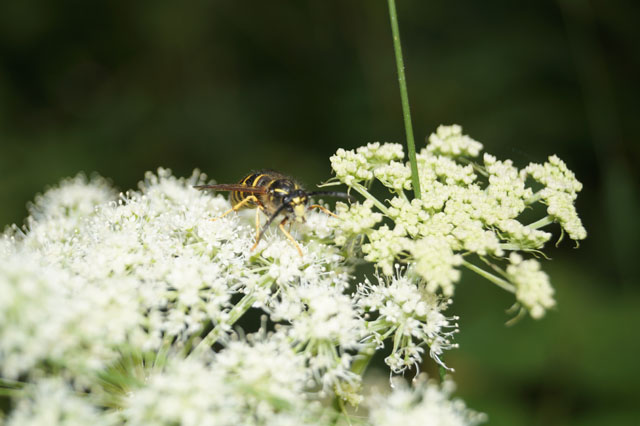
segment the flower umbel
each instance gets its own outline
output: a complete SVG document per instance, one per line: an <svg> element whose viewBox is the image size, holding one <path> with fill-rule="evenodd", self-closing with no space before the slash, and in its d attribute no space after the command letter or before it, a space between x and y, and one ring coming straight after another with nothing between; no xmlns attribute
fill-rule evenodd
<svg viewBox="0 0 640 426"><path fill-rule="evenodd" d="M374 353L386 346L391 350L385 360L391 375L418 371L427 358L453 372L443 361L446 351L457 347L458 316L447 314L463 266L514 294L516 306L538 320L555 305L553 287L537 256L552 236L545 227L556 221L574 241L587 237L573 204L582 186L562 161L553 155L545 164L531 164L519 170L512 162L481 153L482 145L462 133L460 126L441 126L417 156L422 199L410 199L412 176L400 144L372 143L352 151L340 150L330 159L336 176L328 185L344 183L363 201L336 204L336 218L317 211L307 213L307 223L292 226L290 231L303 249L303 257L282 233L269 228L254 251L254 215L231 214L213 221L230 208L229 200L193 189L207 180L198 170L186 178L176 178L166 168L147 174L137 190L119 194L103 178L78 176L36 197L24 227L9 227L0 238L0 384L14 407L5 417L9 424L115 424L206 425L210 424L323 425L351 421L343 404L370 406L368 424L388 424L392 419L407 424L477 424L484 419L450 397L454 385L448 380L441 385L419 379L411 388L400 386L387 396L365 396L363 374ZM523 221L523 212L537 203L546 205L546 215L532 223ZM376 265L375 281L356 276L356 266L368 262ZM388 192L386 198L376 196L377 184Z"/></svg>
<svg viewBox="0 0 640 426"><path fill-rule="evenodd" d="M460 278L460 267L464 266L515 294L517 300L535 318L541 318L547 309L553 306L553 291L539 263L533 259L517 261L526 253L537 254L551 237L551 233L539 229L555 221L559 223L573 240L586 239L586 233L573 204L582 186L559 158L551 156L545 164L531 164L519 171L510 160L501 161L485 152L482 163L474 162L482 150L482 144L463 134L460 125L441 126L428 139L429 143L417 156L422 199L410 201L406 192L412 184L407 174L409 166L401 162L403 156L395 144L371 144L353 151L340 150L331 160L337 177L326 185L344 183L365 197L364 203L340 209L334 225L340 230L335 244L341 245L358 238L363 240L362 250L366 260L373 262L384 275L391 276L397 263L403 264L426 284L426 290L433 293L441 291L444 296L451 297ZM523 211L537 202L546 203L548 215L528 225L522 222ZM376 198L370 190L374 178L392 194L384 202ZM541 189L528 186L530 179L542 185ZM481 269L473 259L479 260L490 269Z"/></svg>
<svg viewBox="0 0 640 426"><path fill-rule="evenodd" d="M428 286L421 283L405 271L398 271L391 279L378 278L378 284L373 284L367 279L357 287L358 305L368 314L377 313L377 318L366 325L372 333L367 337L380 346L387 337L392 337L393 343L392 353L385 360L391 371L397 374L403 372L408 368L419 366L426 346L431 357L442 366L446 368L440 357L445 350L457 347L452 341L453 336L457 331L456 317L447 317L443 313L451 301L438 297L435 293L428 290Z"/></svg>

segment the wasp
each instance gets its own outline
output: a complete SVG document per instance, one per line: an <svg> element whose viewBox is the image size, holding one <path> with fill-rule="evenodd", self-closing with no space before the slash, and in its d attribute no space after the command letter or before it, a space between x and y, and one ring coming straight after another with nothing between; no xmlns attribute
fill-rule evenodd
<svg viewBox="0 0 640 426"><path fill-rule="evenodd" d="M253 251L257 246L262 236L271 223L280 215L284 216L279 225L280 229L296 248L299 254L303 255L301 248L284 226L289 222L305 223L306 217L306 210L317 209L335 217L333 213L318 204L308 205L311 197L320 195L343 198L352 199L350 195L341 192L323 191L306 192L299 184L289 177L273 170L266 169L253 172L243 178L236 184L198 185L194 187L201 190L210 189L217 191L230 191L232 208L213 220L219 219L233 212L248 208L256 208L256 236L255 243L251 249ZM267 222L261 227L259 214L261 210L268 218Z"/></svg>

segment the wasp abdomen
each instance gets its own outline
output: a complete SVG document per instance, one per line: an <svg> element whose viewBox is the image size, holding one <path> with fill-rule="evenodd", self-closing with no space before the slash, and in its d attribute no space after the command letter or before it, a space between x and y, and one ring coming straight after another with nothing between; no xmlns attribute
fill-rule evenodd
<svg viewBox="0 0 640 426"><path fill-rule="evenodd" d="M267 186L274 181L274 177L272 173L268 171L259 171L250 174L240 180L239 184L249 187L263 187ZM255 198L254 194L250 192L233 191L230 198L233 206L235 206L247 198L252 196ZM249 208L255 208L258 204L254 201L247 201L240 209Z"/></svg>

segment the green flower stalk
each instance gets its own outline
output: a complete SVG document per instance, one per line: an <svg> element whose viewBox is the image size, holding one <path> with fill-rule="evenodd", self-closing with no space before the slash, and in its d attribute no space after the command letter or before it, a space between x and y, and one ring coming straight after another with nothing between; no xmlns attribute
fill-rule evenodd
<svg viewBox="0 0 640 426"><path fill-rule="evenodd" d="M411 175L415 198L420 199L421 195L419 176L419 171L417 167L416 154L409 102L408 93L404 68L405 68L402 52L396 8L395 4L395 0L388 0L388 5L396 63L404 121L411 172Z"/></svg>

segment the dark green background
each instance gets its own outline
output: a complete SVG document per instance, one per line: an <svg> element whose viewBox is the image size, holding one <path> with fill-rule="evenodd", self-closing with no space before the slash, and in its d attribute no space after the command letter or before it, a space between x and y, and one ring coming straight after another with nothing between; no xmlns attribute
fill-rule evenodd
<svg viewBox="0 0 640 426"><path fill-rule="evenodd" d="M404 134L386 4L384 0L208 1L65 1L23 0L0 5L0 225L23 221L27 201L46 187L80 171L100 173L122 190L134 187L146 171L162 166L187 176L196 166L220 182L233 182L251 169L269 167L294 175L309 186L329 178L329 157L338 147L351 148L373 141L404 141ZM460 349L448 355L447 362L456 367L459 392L472 407L488 413L494 425L638 424L639 376L638 357L640 353L637 264L640 231L636 223L640 214L638 191L640 63L640 3L634 0L498 1L457 1L397 0L415 132L419 143L440 124L459 123L490 152L514 160L519 167L558 153L586 186L577 203L590 237L575 251L570 241L548 251L555 261L544 263L557 289L558 308L538 323L527 319L511 329L504 326L511 297L493 286L466 273L457 291L454 310L461 315Z"/></svg>

